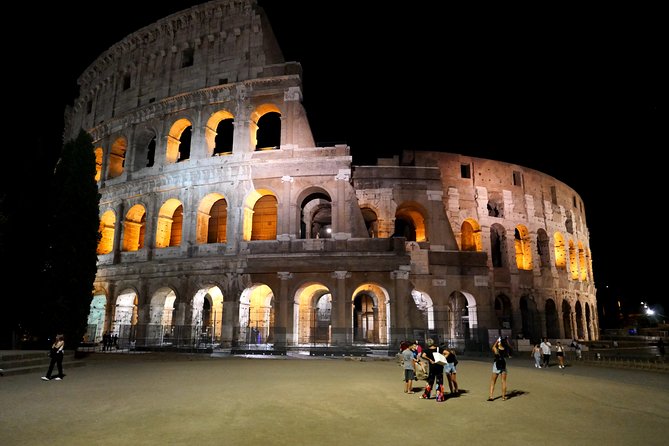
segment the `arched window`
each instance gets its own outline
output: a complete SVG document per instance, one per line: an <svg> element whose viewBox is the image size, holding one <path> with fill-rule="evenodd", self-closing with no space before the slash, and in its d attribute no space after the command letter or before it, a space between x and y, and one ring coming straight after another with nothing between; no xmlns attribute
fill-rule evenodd
<svg viewBox="0 0 669 446"><path fill-rule="evenodd" d="M578 246L579 268L579 281L587 281L588 277L587 276L587 268L585 250L582 242L578 242Z"/></svg>
<svg viewBox="0 0 669 446"><path fill-rule="evenodd" d="M127 141L124 137L120 137L113 143L109 159L108 178L115 178L123 174L124 170L125 162L125 158L127 147Z"/></svg>
<svg viewBox="0 0 669 446"><path fill-rule="evenodd" d="M461 230L461 251L482 251L481 231L481 227L474 219L468 218L462 223Z"/></svg>
<svg viewBox="0 0 669 446"><path fill-rule="evenodd" d="M264 195L256 201L253 207L252 227L251 240L275 240L277 233L277 221L278 205L276 197L272 195Z"/></svg>
<svg viewBox="0 0 669 446"><path fill-rule="evenodd" d="M504 254L506 251L506 237L504 228L498 224L493 224L490 229L491 251L491 259L493 267L506 267L506 255Z"/></svg>
<svg viewBox="0 0 669 446"><path fill-rule="evenodd" d="M115 232L116 216L114 212L110 210L108 210L101 216L99 230L101 237L98 243L97 250L97 254L102 255L110 253L113 249L114 236Z"/></svg>
<svg viewBox="0 0 669 446"><path fill-rule="evenodd" d="M209 118L205 127L205 138L208 154L212 156L218 156L232 154L233 149L234 131L234 116L229 112L225 110L221 110L216 112Z"/></svg>
<svg viewBox="0 0 669 446"><path fill-rule="evenodd" d="M514 235L514 244L515 248L516 264L519 270L532 270L533 266L531 248L531 238L528 229L523 225L519 225L515 228Z"/></svg>
<svg viewBox="0 0 669 446"><path fill-rule="evenodd" d="M218 199L213 205L209 213L210 217L208 230L207 243L226 243L227 234L226 236L227 229L227 201L224 199Z"/></svg>
<svg viewBox="0 0 669 446"><path fill-rule="evenodd" d="M571 239L569 242L569 256L570 276L572 280L578 280L579 277L578 272L578 261L576 249L574 243Z"/></svg>
<svg viewBox="0 0 669 446"><path fill-rule="evenodd" d="M559 269L566 269L566 256L567 258L565 242L564 238L562 234L557 231L554 235L555 266Z"/></svg>
<svg viewBox="0 0 669 446"><path fill-rule="evenodd" d="M537 249L539 257L540 263L541 268L550 268L550 243L548 235L544 229L537 229Z"/></svg>
<svg viewBox="0 0 669 446"><path fill-rule="evenodd" d="M146 221L146 213L144 207L138 204L133 206L126 215L124 223L123 240L123 251L136 251L144 248L144 240Z"/></svg>
<svg viewBox="0 0 669 446"><path fill-rule="evenodd" d="M395 215L395 230L393 236L398 237L405 237L407 241L413 241L422 242L427 241L427 230L425 220L426 211L421 205L415 202L403 202L397 209Z"/></svg>
<svg viewBox="0 0 669 446"><path fill-rule="evenodd" d="M278 149L280 145L281 131L281 115L277 112L268 112L261 117L258 121L257 139L256 150L274 149Z"/></svg>
<svg viewBox="0 0 669 446"><path fill-rule="evenodd" d="M192 125L190 121L186 119L178 119L172 126L168 135L167 141L166 160L169 163L174 163L188 159L190 156L190 149Z"/></svg>
<svg viewBox="0 0 669 446"><path fill-rule="evenodd" d="M156 236L156 247L161 248L177 246L181 245L182 234L183 212L183 207L179 201L175 199L168 199L160 209L158 218Z"/></svg>

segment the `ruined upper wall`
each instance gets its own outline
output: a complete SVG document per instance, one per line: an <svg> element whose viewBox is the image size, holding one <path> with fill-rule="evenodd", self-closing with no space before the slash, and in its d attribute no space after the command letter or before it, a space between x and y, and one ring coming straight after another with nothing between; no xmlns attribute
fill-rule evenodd
<svg viewBox="0 0 669 446"><path fill-rule="evenodd" d="M80 94L67 114L70 127L91 128L130 110L187 92L209 87L252 79L296 73L299 67L294 64L287 65L263 10L252 0L214 0L171 15L139 30L111 47L96 59L79 78Z"/></svg>

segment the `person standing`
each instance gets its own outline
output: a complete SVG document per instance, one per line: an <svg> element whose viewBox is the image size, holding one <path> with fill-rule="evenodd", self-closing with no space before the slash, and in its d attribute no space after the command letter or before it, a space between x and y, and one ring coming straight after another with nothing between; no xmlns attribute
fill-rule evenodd
<svg viewBox="0 0 669 446"><path fill-rule="evenodd" d="M489 395L488 401L493 401L494 389L498 378L501 374L502 398L503 401L507 400L506 392L507 388L507 367L505 357L505 348L500 339L498 338L492 346L492 350L494 357L492 368L492 372L490 380Z"/></svg>
<svg viewBox="0 0 669 446"><path fill-rule="evenodd" d="M542 352L543 358L543 367L548 368L549 366L551 353L551 349L552 345L551 344L547 339L548 338L543 338L541 343L540 346Z"/></svg>
<svg viewBox="0 0 669 446"><path fill-rule="evenodd" d="M456 373L456 366L458 362L454 349L443 348L442 351L446 358L447 362L444 366L444 372L446 376L448 382L450 393L453 395L459 395L459 390Z"/></svg>
<svg viewBox="0 0 669 446"><path fill-rule="evenodd" d="M422 351L422 357L429 362L429 373L424 392L419 396L423 399L429 399L430 397L432 387L436 384L436 397L438 403L444 400L443 389L443 380L444 368L443 364L437 363L434 357L434 352L439 353L439 349L434 343L433 339L429 338L427 341L427 348Z"/></svg>
<svg viewBox="0 0 669 446"><path fill-rule="evenodd" d="M416 348L416 344L411 344L409 347L402 350L401 354L403 362L404 374L405 388L404 392L410 394L414 394L413 387L413 382L415 374L415 366L417 362L414 352Z"/></svg>
<svg viewBox="0 0 669 446"><path fill-rule="evenodd" d="M542 354L541 349L539 344L535 344L532 351L532 355L534 359L535 363L535 368L542 368L541 363L542 358Z"/></svg>
<svg viewBox="0 0 669 446"><path fill-rule="evenodd" d="M564 365L564 349L560 341L556 341L556 355L558 360L559 366L562 370L565 366Z"/></svg>
<svg viewBox="0 0 669 446"><path fill-rule="evenodd" d="M49 367L46 376L41 377L42 380L48 381L52 379L52 373L55 365L56 367L57 365L58 373L54 379L58 381L64 377L62 365L64 354L64 334L58 334L55 339L51 347L49 354L50 358L51 358Z"/></svg>

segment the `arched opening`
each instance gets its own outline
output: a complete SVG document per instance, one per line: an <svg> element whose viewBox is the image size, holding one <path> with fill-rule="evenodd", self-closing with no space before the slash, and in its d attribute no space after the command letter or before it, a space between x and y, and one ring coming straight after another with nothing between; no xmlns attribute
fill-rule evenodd
<svg viewBox="0 0 669 446"><path fill-rule="evenodd" d="M364 342L371 343L375 341L375 312L374 303L372 297L364 293L355 296L353 303L354 309L353 327L354 329L354 342Z"/></svg>
<svg viewBox="0 0 669 446"><path fill-rule="evenodd" d="M494 307L495 315L497 322L497 327L494 328L503 329L512 329L512 312L511 301L508 296L503 294L499 294L495 299Z"/></svg>
<svg viewBox="0 0 669 446"><path fill-rule="evenodd" d="M126 215L124 223L123 234L123 251L127 252L136 251L144 248L144 241L146 225L146 213L144 207L141 205L137 204L130 209Z"/></svg>
<svg viewBox="0 0 669 446"><path fill-rule="evenodd" d="M177 199L169 199L164 203L159 212L156 235L156 248L160 248L180 246L182 238L183 214L183 206Z"/></svg>
<svg viewBox="0 0 669 446"><path fill-rule="evenodd" d="M413 202L406 202L398 206L395 215L395 229L393 237L404 237L408 241L424 242L427 241L427 230L425 220L427 213L424 208L420 204Z"/></svg>
<svg viewBox="0 0 669 446"><path fill-rule="evenodd" d="M537 234L537 250L539 255L540 265L542 269L550 267L550 243L548 235L544 229L538 229Z"/></svg>
<svg viewBox="0 0 669 446"><path fill-rule="evenodd" d="M583 324L583 312L581 304L578 300L575 305L576 321L576 329L577 335L579 340L587 340Z"/></svg>
<svg viewBox="0 0 669 446"><path fill-rule="evenodd" d="M273 111L264 114L258 119L257 124L258 127L256 137L257 137L256 150L278 149L280 147L281 135L281 113Z"/></svg>
<svg viewBox="0 0 669 446"><path fill-rule="evenodd" d="M101 180L102 167L103 161L103 149L100 147L98 147L94 150L96 167L95 181L98 182Z"/></svg>
<svg viewBox="0 0 669 446"><path fill-rule="evenodd" d="M174 163L188 159L190 156L190 149L192 125L190 121L182 118L176 121L172 126L169 132L167 139L166 159L167 163Z"/></svg>
<svg viewBox="0 0 669 446"><path fill-rule="evenodd" d="M130 289L126 289L121 292L117 298L114 311L111 334L118 336L118 347L122 348L126 347L137 339L136 327L138 320L138 297L135 291Z"/></svg>
<svg viewBox="0 0 669 446"><path fill-rule="evenodd" d="M562 304L562 325L564 329L564 339L572 339L573 337L572 333L571 320L571 307L567 301L563 299Z"/></svg>
<svg viewBox="0 0 669 446"><path fill-rule="evenodd" d="M536 303L532 297L526 295L521 297L519 303L521 315L522 331L525 337L532 340L531 343L539 343L539 341L542 337L541 324L541 320Z"/></svg>
<svg viewBox="0 0 669 446"><path fill-rule="evenodd" d="M388 316L389 306L387 305L388 295L386 291L381 287L375 284L369 283L365 283L357 288L353 293L353 316L352 314L353 340L354 343L387 343L389 338Z"/></svg>
<svg viewBox="0 0 669 446"><path fill-rule="evenodd" d="M220 110L213 114L209 119L205 127L205 139L209 155L216 156L227 155L232 154L234 137L234 116L229 112L225 110Z"/></svg>
<svg viewBox="0 0 669 446"><path fill-rule="evenodd" d="M490 227L491 255L492 267L507 267L506 250L506 231L500 224L494 224Z"/></svg>
<svg viewBox="0 0 669 446"><path fill-rule="evenodd" d="M578 280L579 276L578 267L578 259L575 246L573 240L569 240L569 255L570 277L573 280Z"/></svg>
<svg viewBox="0 0 669 446"><path fill-rule="evenodd" d="M173 290L166 288L162 288L155 293L151 299L149 311L149 321L146 331L146 345L162 346L167 345L172 345L174 341L174 318L176 295Z"/></svg>
<svg viewBox="0 0 669 446"><path fill-rule="evenodd" d="M98 255L104 255L110 253L113 249L114 237L115 233L116 215L112 210L108 210L101 216L99 229L100 237L96 251Z"/></svg>
<svg viewBox="0 0 669 446"><path fill-rule="evenodd" d="M109 158L108 178L114 178L118 177L122 175L124 171L125 159L127 148L127 141L125 137L120 137L113 142Z"/></svg>
<svg viewBox="0 0 669 446"><path fill-rule="evenodd" d="M194 340L196 345L203 347L220 344L224 327L224 314L223 295L219 287L214 286L198 290L193 299L192 306L192 316L191 323L192 331L190 338Z"/></svg>
<svg viewBox="0 0 669 446"><path fill-rule="evenodd" d="M476 220L469 218L461 224L461 251L474 251L478 252L482 251L481 228Z"/></svg>
<svg viewBox="0 0 669 446"><path fill-rule="evenodd" d="M134 144L134 154L133 171L137 171L143 168L153 166L155 161L156 139L156 133L151 129L146 128L137 131Z"/></svg>
<svg viewBox="0 0 669 446"><path fill-rule="evenodd" d="M328 194L324 191L317 190L302 200L301 207L301 238L315 239L332 237L332 217L331 200Z"/></svg>
<svg viewBox="0 0 669 446"><path fill-rule="evenodd" d="M107 296L101 291L96 291L93 296L90 304L88 317L87 320L87 328L86 335L88 342L99 343L104 332L107 301Z"/></svg>
<svg viewBox="0 0 669 446"><path fill-rule="evenodd" d="M579 281L587 281L588 277L587 272L588 274L586 259L585 250L582 242L578 242L578 249L579 271Z"/></svg>
<svg viewBox="0 0 669 446"><path fill-rule="evenodd" d="M566 247L564 238L561 233L557 232L554 235L555 264L556 268L561 269L566 269L566 257L567 259Z"/></svg>
<svg viewBox="0 0 669 446"><path fill-rule="evenodd" d="M517 268L520 270L532 270L533 266L531 248L531 240L528 229L523 225L518 225L514 231L514 242L516 262Z"/></svg>
<svg viewBox="0 0 669 446"><path fill-rule="evenodd" d="M547 337L553 339L560 339L559 318L558 319L557 308L554 299L547 299L545 304L545 308L546 328Z"/></svg>
<svg viewBox="0 0 669 446"><path fill-rule="evenodd" d="M254 285L243 292L240 298L240 333L239 342L247 344L253 344L257 345L271 343L274 339L274 314L273 305L274 295L271 289L266 285Z"/></svg>
<svg viewBox="0 0 669 446"><path fill-rule="evenodd" d="M277 235L278 201L274 195L264 195L257 199L253 206L251 240L275 240Z"/></svg>
<svg viewBox="0 0 669 446"><path fill-rule="evenodd" d="M221 194L215 193L206 196L201 202L198 208L197 216L196 241L198 244L219 243L225 243L227 238L227 202Z"/></svg>
<svg viewBox="0 0 669 446"><path fill-rule="evenodd" d="M378 238L378 220L376 212L368 207L361 208L361 209L367 232L370 238Z"/></svg>
<svg viewBox="0 0 669 446"><path fill-rule="evenodd" d="M488 211L488 216L492 217L503 218L504 216L504 202L501 193L495 192L489 192L488 197L487 209Z"/></svg>

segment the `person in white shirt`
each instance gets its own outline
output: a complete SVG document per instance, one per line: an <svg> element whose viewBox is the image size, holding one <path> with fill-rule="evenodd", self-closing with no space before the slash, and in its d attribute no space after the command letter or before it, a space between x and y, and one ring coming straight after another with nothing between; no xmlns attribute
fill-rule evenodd
<svg viewBox="0 0 669 446"><path fill-rule="evenodd" d="M549 366L551 354L551 349L552 345L551 344L547 339L548 338L543 338L540 347L543 357L543 361L542 365L544 368L548 368Z"/></svg>

